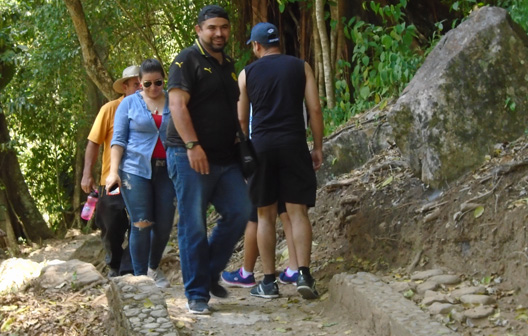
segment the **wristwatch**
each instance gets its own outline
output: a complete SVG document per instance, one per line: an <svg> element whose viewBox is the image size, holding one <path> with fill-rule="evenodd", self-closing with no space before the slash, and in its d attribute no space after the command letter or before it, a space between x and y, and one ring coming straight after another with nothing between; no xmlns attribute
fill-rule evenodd
<svg viewBox="0 0 528 336"><path fill-rule="evenodd" d="M198 141L190 141L186 143L185 142L185 146L187 149L191 149L200 144L199 143Z"/></svg>

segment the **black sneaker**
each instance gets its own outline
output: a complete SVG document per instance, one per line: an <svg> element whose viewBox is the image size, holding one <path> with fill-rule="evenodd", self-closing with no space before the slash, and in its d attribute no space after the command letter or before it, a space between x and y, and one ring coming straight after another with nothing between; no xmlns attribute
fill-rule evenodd
<svg viewBox="0 0 528 336"><path fill-rule="evenodd" d="M193 314L210 314L211 312L210 308L205 300L189 300L187 304L188 311Z"/></svg>
<svg viewBox="0 0 528 336"><path fill-rule="evenodd" d="M215 296L220 298L224 298L228 297L228 291L222 286L217 282L212 282L211 285L210 289L210 293Z"/></svg>
<svg viewBox="0 0 528 336"><path fill-rule="evenodd" d="M299 274L297 282L297 292L305 299L315 299L319 297L319 295L315 287L315 281L312 277L307 275Z"/></svg>
<svg viewBox="0 0 528 336"><path fill-rule="evenodd" d="M251 296L253 296L270 299L279 297L279 291L277 283L277 281L275 281L271 283L266 285L265 285L261 280L256 287L252 288L250 292Z"/></svg>

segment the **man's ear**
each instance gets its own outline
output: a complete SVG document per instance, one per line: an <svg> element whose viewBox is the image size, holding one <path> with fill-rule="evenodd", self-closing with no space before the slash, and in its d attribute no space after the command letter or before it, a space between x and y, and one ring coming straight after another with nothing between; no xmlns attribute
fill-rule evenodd
<svg viewBox="0 0 528 336"><path fill-rule="evenodd" d="M196 24L195 27L195 31L198 35L199 32L201 32L201 28L199 24Z"/></svg>

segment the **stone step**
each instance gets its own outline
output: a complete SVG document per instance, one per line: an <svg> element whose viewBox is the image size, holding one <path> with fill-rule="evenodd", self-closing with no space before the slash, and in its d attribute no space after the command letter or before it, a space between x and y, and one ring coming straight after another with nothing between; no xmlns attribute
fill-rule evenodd
<svg viewBox="0 0 528 336"><path fill-rule="evenodd" d="M329 285L330 301L346 309L351 319L366 322L368 328L372 331L372 335L381 336L409 336L460 335L432 319L412 302L408 300L374 275L366 272L360 272L355 274L338 274L333 277Z"/></svg>

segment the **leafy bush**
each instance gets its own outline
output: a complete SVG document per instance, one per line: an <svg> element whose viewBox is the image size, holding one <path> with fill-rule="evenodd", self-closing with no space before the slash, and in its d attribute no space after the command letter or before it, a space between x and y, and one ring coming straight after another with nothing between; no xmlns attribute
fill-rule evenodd
<svg viewBox="0 0 528 336"><path fill-rule="evenodd" d="M351 76L351 83L354 90L354 101L353 114L360 112L378 103L386 103L388 99L399 95L414 75L416 71L423 61L423 56L416 52L412 45L416 29L414 25L407 25L404 21L404 14L402 10L406 5L406 0L401 0L398 5L390 5L382 7L373 1L370 2L370 8L382 18L382 25L380 26L351 19L345 29L345 35L353 41L355 46L352 61L353 70Z"/></svg>
<svg viewBox="0 0 528 336"><path fill-rule="evenodd" d="M404 20L403 10L407 4L407 0L400 0L399 4L383 6L373 1L369 3L371 10L382 19L381 25L359 21L354 18L344 21L344 35L354 43L353 55L350 62L340 61L336 70L336 108L324 112L328 116L325 127L326 131L330 133L352 116L368 109L377 104L386 105L389 99L399 95L412 78L424 59L423 53L413 47L413 41L416 31L415 25L408 25ZM343 74L350 72L350 80L351 90ZM363 2L365 7L367 2Z"/></svg>

